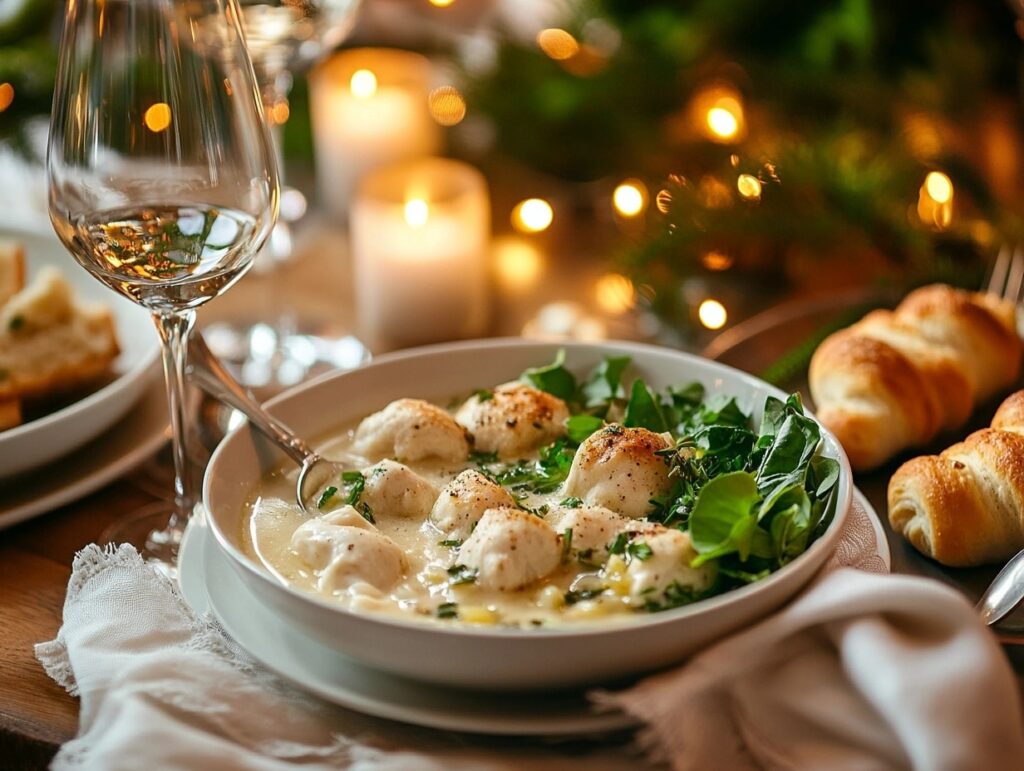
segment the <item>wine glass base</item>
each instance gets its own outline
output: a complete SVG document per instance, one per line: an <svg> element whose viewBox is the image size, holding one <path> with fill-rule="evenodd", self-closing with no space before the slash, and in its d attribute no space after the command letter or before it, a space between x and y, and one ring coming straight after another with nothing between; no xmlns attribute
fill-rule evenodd
<svg viewBox="0 0 1024 771"><path fill-rule="evenodd" d="M203 334L210 348L228 367L239 382L253 390L261 397L268 397L285 389L328 371L353 369L369 361L371 354L367 347L354 336L332 336L313 326L227 323L221 322L203 328Z"/></svg>
<svg viewBox="0 0 1024 771"><path fill-rule="evenodd" d="M97 539L100 544L112 543L116 544L127 543L135 546L146 561L170 578L176 578L177 570L177 554L183 531L176 527L167 527L175 511L171 502L158 502L139 509L126 517L119 519L106 528Z"/></svg>

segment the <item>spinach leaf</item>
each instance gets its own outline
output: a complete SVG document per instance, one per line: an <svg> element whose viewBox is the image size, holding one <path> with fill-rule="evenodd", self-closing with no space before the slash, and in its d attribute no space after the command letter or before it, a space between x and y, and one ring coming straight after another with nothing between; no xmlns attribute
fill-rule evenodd
<svg viewBox="0 0 1024 771"><path fill-rule="evenodd" d="M816 423L805 416L791 411L783 421L760 463L757 472L758 487L763 494L779 487L804 482L810 461L820 442L820 432Z"/></svg>
<svg viewBox="0 0 1024 771"><path fill-rule="evenodd" d="M589 409L605 406L612 400L624 397L624 392L621 382L622 375L631 361L631 356L606 356L602 361L592 372L585 383L580 387L582 404Z"/></svg>
<svg viewBox="0 0 1024 771"><path fill-rule="evenodd" d="M815 522L812 517L812 506L809 496L802 485L793 485L777 498L770 516L769 532L772 540L774 555L780 564L784 564L805 551Z"/></svg>
<svg viewBox="0 0 1024 771"><path fill-rule="evenodd" d="M560 398L567 402L572 402L575 398L577 387L575 376L565 368L565 349L560 349L554 361L549 365L525 370L520 377L521 381Z"/></svg>
<svg viewBox="0 0 1024 771"><path fill-rule="evenodd" d="M642 427L660 433L669 429L655 395L650 390L643 380L638 379L633 382L629 400L626 407L623 424L628 427Z"/></svg>
<svg viewBox="0 0 1024 771"><path fill-rule="evenodd" d="M566 423L567 435L574 442L581 443L587 439L590 435L599 430L604 426L604 420L596 416L585 414L578 414L567 419Z"/></svg>
<svg viewBox="0 0 1024 771"><path fill-rule="evenodd" d="M742 560L749 554L757 523L757 512L754 507L761 499L754 476L746 471L736 471L719 476L707 482L701 490L689 518L689 529L693 546L699 555L693 562L694 567L729 553L738 552Z"/></svg>

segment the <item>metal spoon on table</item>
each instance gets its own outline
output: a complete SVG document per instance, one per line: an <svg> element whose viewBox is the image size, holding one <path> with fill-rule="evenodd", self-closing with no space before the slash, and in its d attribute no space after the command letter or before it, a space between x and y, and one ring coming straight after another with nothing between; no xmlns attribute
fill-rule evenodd
<svg viewBox="0 0 1024 771"><path fill-rule="evenodd" d="M234 379L208 347L200 332L196 331L191 335L188 358L188 374L192 382L212 397L241 412L248 420L251 426L275 444L300 466L296 487L296 501L307 516L317 512L315 504L306 505L331 480L337 480L347 468L344 464L323 458L285 425L267 412L245 388Z"/></svg>
<svg viewBox="0 0 1024 771"><path fill-rule="evenodd" d="M994 625L1014 610L1024 599L1024 549L1006 564L983 594L976 606L983 622L989 625Z"/></svg>

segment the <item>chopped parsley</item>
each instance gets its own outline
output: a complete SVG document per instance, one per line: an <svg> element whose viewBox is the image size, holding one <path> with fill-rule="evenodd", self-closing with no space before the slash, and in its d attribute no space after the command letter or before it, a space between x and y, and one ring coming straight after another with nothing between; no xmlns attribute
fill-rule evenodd
<svg viewBox="0 0 1024 771"><path fill-rule="evenodd" d="M344 484L346 488L345 504L355 506L358 502L362 494L365 487L365 478L361 471L344 471L341 476L341 480Z"/></svg>
<svg viewBox="0 0 1024 771"><path fill-rule="evenodd" d="M462 564L455 564L447 569L448 576L451 576L450 584L455 585L466 584L475 582L478 574L478 570Z"/></svg>
<svg viewBox="0 0 1024 771"><path fill-rule="evenodd" d="M629 541L629 534L620 531L608 545L607 548L609 554L616 555L621 555L625 553L626 546Z"/></svg>
<svg viewBox="0 0 1024 771"><path fill-rule="evenodd" d="M322 510L328 503L338 492L338 488L334 486L327 486L319 497L317 504L317 508Z"/></svg>
<svg viewBox="0 0 1024 771"><path fill-rule="evenodd" d="M375 521L372 510L369 504L364 501L359 504L358 510L363 517L365 519L372 524L375 524Z"/></svg>
<svg viewBox="0 0 1024 771"><path fill-rule="evenodd" d="M462 545L463 541L460 539L446 539L438 542L439 545L451 548L456 548Z"/></svg>
<svg viewBox="0 0 1024 771"><path fill-rule="evenodd" d="M568 562L571 556L571 549L573 534L572 528L566 528L562 534L562 546L561 559L563 563Z"/></svg>
<svg viewBox="0 0 1024 771"><path fill-rule="evenodd" d="M572 509L579 508L583 505L582 499L578 497L568 497L560 501L559 505L563 507Z"/></svg>
<svg viewBox="0 0 1024 771"><path fill-rule="evenodd" d="M494 392L488 389L479 389L473 393L479 402L483 402L488 401L494 398Z"/></svg>
<svg viewBox="0 0 1024 771"><path fill-rule="evenodd" d="M627 554L633 558L643 561L650 559L653 555L653 549L646 543L639 540L634 540L627 545L626 550Z"/></svg>
<svg viewBox="0 0 1024 771"><path fill-rule="evenodd" d="M573 605L582 600L587 600L595 598L602 594L603 589L595 588L590 589L571 590L564 593L564 599L567 605Z"/></svg>
<svg viewBox="0 0 1024 771"><path fill-rule="evenodd" d="M444 619L454 619L458 618L458 604L454 602L444 602L437 606L436 613L436 617Z"/></svg>

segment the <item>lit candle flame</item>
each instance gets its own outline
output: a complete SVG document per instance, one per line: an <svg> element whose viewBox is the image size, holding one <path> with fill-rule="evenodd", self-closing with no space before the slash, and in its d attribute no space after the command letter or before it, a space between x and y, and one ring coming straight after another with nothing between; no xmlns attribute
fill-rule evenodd
<svg viewBox="0 0 1024 771"><path fill-rule="evenodd" d="M429 205L423 198L412 198L406 201L404 208L404 214L406 222L413 228L421 228L427 223L429 216Z"/></svg>
<svg viewBox="0 0 1024 771"><path fill-rule="evenodd" d="M364 99L372 97L377 91L378 84L376 75L371 71L367 69L359 69L352 74L350 81L350 90L356 98Z"/></svg>

